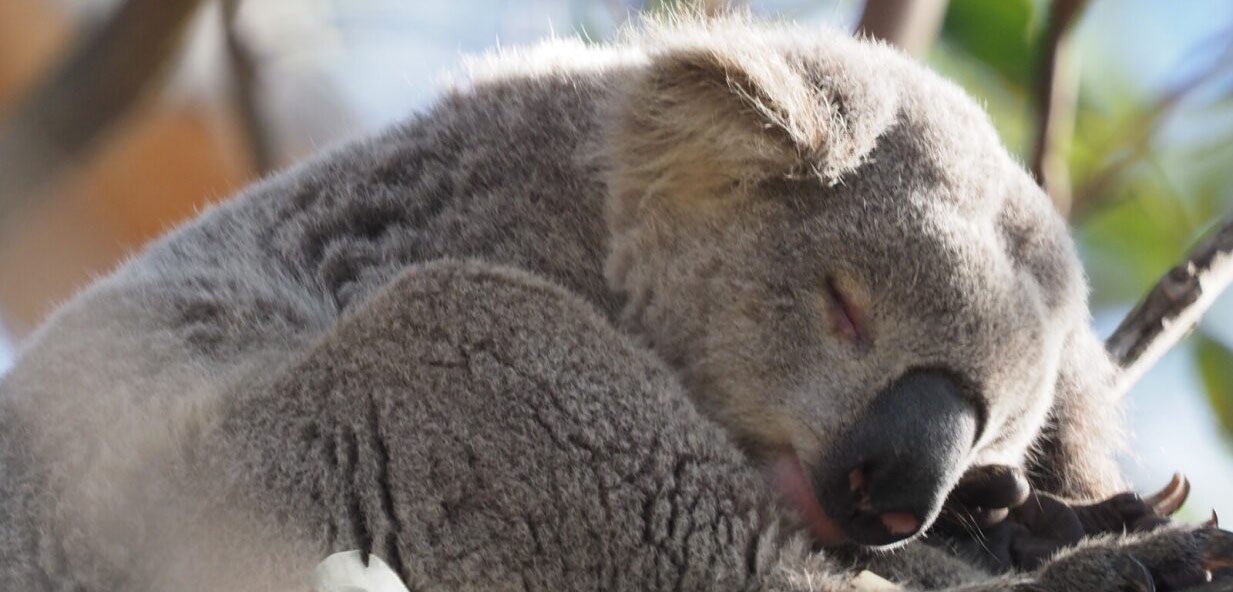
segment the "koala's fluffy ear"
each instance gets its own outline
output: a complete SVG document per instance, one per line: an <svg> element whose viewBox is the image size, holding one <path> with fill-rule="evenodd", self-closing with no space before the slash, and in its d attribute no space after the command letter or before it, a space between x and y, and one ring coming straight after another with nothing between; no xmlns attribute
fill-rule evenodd
<svg viewBox="0 0 1233 592"><path fill-rule="evenodd" d="M1116 385L1120 370L1109 357L1104 346L1087 324L1083 324L1071 332L1064 347L1050 420L1038 443L1037 455L1029 472L1034 487L1072 499L1089 500L1101 499L1126 489L1126 484L1114 456L1124 449L1121 397Z"/></svg>
<svg viewBox="0 0 1233 592"><path fill-rule="evenodd" d="M895 117L897 98L895 88L886 82L887 74L874 65L888 67L886 58L875 59L885 48L858 44L850 39L833 39L813 55L794 54L754 35L747 39L669 47L652 56L621 97L609 141L615 164L615 189L629 201L663 193L674 199L697 199L730 194L730 188L745 181L792 173L814 173L830 184L857 167Z"/></svg>

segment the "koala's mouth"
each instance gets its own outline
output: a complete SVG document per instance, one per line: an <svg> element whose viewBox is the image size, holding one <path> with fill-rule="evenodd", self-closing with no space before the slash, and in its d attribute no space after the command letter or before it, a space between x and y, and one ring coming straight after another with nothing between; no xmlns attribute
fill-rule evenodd
<svg viewBox="0 0 1233 592"><path fill-rule="evenodd" d="M823 509L816 490L807 476L797 454L789 448L774 455L770 466L772 483L784 503L796 512L813 535L816 542L823 546L836 546L847 543L855 543L868 546L881 546L900 542L918 533L925 526L919 518L908 513L896 512L883 513L874 517L879 534L871 538L867 529L851 534ZM861 519L849 517L849 527L856 526L853 522Z"/></svg>
<svg viewBox="0 0 1233 592"><path fill-rule="evenodd" d="M848 538L842 529L823 509L818 502L816 493L804 471L798 457L794 451L788 450L775 455L771 464L771 477L774 488L782 497L784 502L798 513L819 544L826 546L835 546L847 542Z"/></svg>
<svg viewBox="0 0 1233 592"><path fill-rule="evenodd" d="M947 495L967 467L979 429L980 408L965 392L960 381L946 370L924 368L907 371L871 399L852 425L836 434L823 451L806 466L792 447L771 451L774 482L784 501L800 515L821 545L832 546L846 542L880 549L901 544L925 531L939 515Z"/></svg>

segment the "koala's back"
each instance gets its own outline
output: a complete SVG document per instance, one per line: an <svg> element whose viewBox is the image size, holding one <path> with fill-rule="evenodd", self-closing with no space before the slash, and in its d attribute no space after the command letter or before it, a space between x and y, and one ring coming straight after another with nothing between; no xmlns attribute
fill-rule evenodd
<svg viewBox="0 0 1233 592"><path fill-rule="evenodd" d="M164 238L61 308L31 340L13 371L0 384L0 417L4 418L0 476L0 583L59 572L87 573L104 588L127 585L136 558L125 555L126 538L142 537L141 503L157 503L157 487L142 484L154 467L177 462L187 435L210 425L224 399L243 396L272 369L286 363L407 266L440 258L477 259L534 271L610 312L616 306L603 281L605 191L588 155L598 132L597 107L604 83L601 76L582 73L478 87L447 95L429 112L378 137L348 145L261 183ZM115 556L98 545L107 538Z"/></svg>
<svg viewBox="0 0 1233 592"><path fill-rule="evenodd" d="M316 305L340 312L361 301L408 264L445 257L474 258L536 271L604 306L608 298L599 273L605 255L603 210L606 191L589 156L599 134L597 108L603 84L595 75L579 74L485 86L447 95L430 112L373 139L349 145L262 184L153 247L139 266L155 266L163 274L175 274L174 267L206 268L244 265L288 275Z"/></svg>

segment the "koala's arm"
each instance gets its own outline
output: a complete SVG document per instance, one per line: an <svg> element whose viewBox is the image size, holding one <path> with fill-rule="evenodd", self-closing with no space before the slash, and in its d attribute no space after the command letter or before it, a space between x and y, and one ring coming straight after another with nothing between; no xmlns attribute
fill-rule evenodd
<svg viewBox="0 0 1233 592"><path fill-rule="evenodd" d="M999 576L989 576L943 550L916 543L891 553L870 558L860 564L868 569L902 585L904 590L945 590L951 592L989 592L1009 590L1023 592L1065 592L1081 590L1088 592L1156 591L1163 592L1218 592L1233 590L1233 582L1225 578L1209 582L1210 572L1233 564L1233 534L1204 524L1197 527L1169 526L1156 531L1126 535L1105 535L1088 538L1073 547L1060 552L1039 568L1028 572L1014 572Z"/></svg>
<svg viewBox="0 0 1233 592"><path fill-rule="evenodd" d="M151 531L139 509L159 502L133 495L132 484L162 458L180 453L177 440L209 423L220 400L285 363L332 323L333 313L285 270L244 257L243 251L260 238L254 233L227 244L212 233L243 234L239 221L246 217L240 206L227 205L212 216L217 225L197 223L179 231L107 278L100 280L57 311L29 341L0 386L0 538L0 589L32 589L75 582L89 589L126 589L139 557L124 552L101 558L101 546L125 549ZM70 570L91 576L78 582Z"/></svg>
<svg viewBox="0 0 1233 592"><path fill-rule="evenodd" d="M1038 445L1039 452L1033 460L1028 472L1035 488L1072 499L1093 501L1106 498L1127 489L1127 484L1115 460L1115 455L1124 449L1125 442L1123 413L1115 383L1120 371L1110 358L1102 343L1085 320L1073 329L1065 342L1059 371L1054 404Z"/></svg>
<svg viewBox="0 0 1233 592"><path fill-rule="evenodd" d="M227 501L202 516L260 515L261 532L299 533L291 546L325 554L355 548L376 554L405 577L411 589L743 590L756 589L849 590L847 566L810 551L807 537L783 518L763 480L719 427L699 416L663 362L616 330L588 304L548 282L521 271L482 264L443 261L409 268L369 301L342 319L317 345L272 377L267 387L224 402L217 426L198 439L184 491ZM264 554L264 543L248 545L247 553Z"/></svg>

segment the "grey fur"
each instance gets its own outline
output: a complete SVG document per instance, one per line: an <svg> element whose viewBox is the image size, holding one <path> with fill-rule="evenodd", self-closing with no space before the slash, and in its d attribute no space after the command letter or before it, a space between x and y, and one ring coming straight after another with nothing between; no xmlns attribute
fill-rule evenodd
<svg viewBox="0 0 1233 592"><path fill-rule="evenodd" d="M751 458L788 444L814 463L879 390L911 366L944 366L968 378L988 413L973 461L1031 466L1039 483L1076 497L1106 494L1121 485L1110 459L1117 446L1109 362L1088 327L1082 276L1064 225L1039 190L999 144L982 111L953 86L891 50L830 34L732 20L649 30L609 49L564 42L491 60L429 112L381 136L343 148L270 179L171 234L62 307L32 340L0 387L0 589L297 590L313 565L330 552L367 545L406 575L413 589L844 589L852 562L808 550L807 538L776 502ZM935 550L914 545L872 561L886 574L927 588L969 582L992 591L1008 585ZM830 276L868 313L869 348L856 348L830 331L821 288ZM1101 579L1104 564L1072 560L1042 578ZM1170 530L1164 549L1190 536Z"/></svg>

